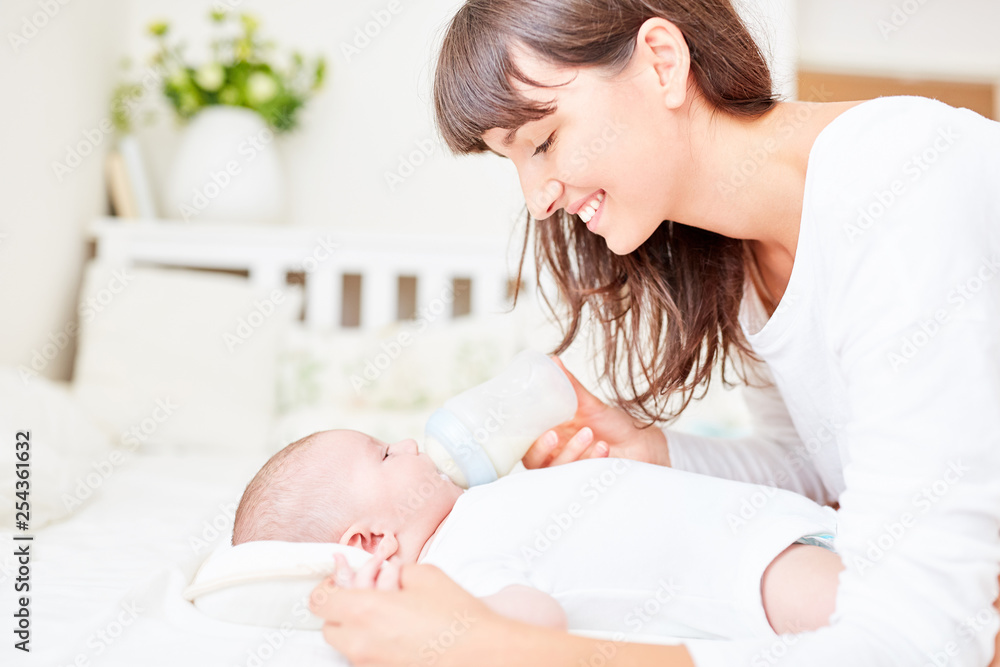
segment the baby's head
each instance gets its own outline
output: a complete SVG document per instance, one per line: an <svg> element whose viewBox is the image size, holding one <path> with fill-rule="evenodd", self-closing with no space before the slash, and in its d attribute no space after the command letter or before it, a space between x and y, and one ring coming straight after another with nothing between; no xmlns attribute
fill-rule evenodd
<svg viewBox="0 0 1000 667"><path fill-rule="evenodd" d="M389 540L383 552L387 557L395 552L403 562L415 562L423 545L452 508L462 490L439 472L428 455L418 451L416 442L410 438L390 445L357 431L334 430L315 433L287 446L272 457L248 484L236 512L233 539L233 545L256 540L276 540L296 542L337 542L362 548L372 554L383 539Z"/></svg>

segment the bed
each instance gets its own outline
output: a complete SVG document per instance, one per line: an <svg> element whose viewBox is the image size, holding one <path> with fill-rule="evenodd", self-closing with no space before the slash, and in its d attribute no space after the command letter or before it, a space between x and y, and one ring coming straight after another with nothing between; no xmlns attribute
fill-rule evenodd
<svg viewBox="0 0 1000 667"><path fill-rule="evenodd" d="M233 511L245 484L271 453L300 436L334 426L364 430L385 439L421 436L426 417L446 398L497 373L516 352L527 347L550 350L557 336L535 301L532 273L525 275L527 291L515 311L507 313L513 249L507 238L386 237L315 230L101 221L90 226L96 249L79 298L95 311L81 314L73 383L51 383L27 367L0 372L0 419L6 439L22 428L32 431L32 519L29 531L6 532L0 575L4 609L14 608L15 537L32 536L30 568L30 655L4 644L2 664L51 665L258 665L347 664L315 631L267 628L223 622L205 615L181 595L208 554L230 539ZM738 391L722 391L717 384L675 427L708 434L742 434L750 421ZM594 386L584 344L565 353L564 361L588 386ZM11 465L0 471L4 506L13 506ZM14 527L13 513L4 516L3 531Z"/></svg>

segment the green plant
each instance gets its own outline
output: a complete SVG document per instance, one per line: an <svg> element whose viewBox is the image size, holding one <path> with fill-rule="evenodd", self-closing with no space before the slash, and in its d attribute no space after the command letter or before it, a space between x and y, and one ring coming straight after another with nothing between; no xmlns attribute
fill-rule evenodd
<svg viewBox="0 0 1000 667"><path fill-rule="evenodd" d="M118 85L112 92L111 119L114 128L122 135L129 134L133 128L132 108L134 103L142 98L144 90L140 84L126 82Z"/></svg>
<svg viewBox="0 0 1000 667"><path fill-rule="evenodd" d="M222 105L244 107L259 113L276 133L296 128L298 112L313 94L322 87L326 72L326 60L320 55L309 66L300 52L292 52L290 65L283 70L272 63L273 43L259 38L259 21L247 12L238 15L227 11L212 11L210 16L218 31L224 31L229 23L239 23L239 31L215 38L211 43L212 60L196 66L185 62L182 55L183 44L171 45L168 40L170 26L165 20L149 25L149 33L157 41L158 49L151 59L155 68L166 73L162 81L162 91L179 117L186 120L207 106Z"/></svg>

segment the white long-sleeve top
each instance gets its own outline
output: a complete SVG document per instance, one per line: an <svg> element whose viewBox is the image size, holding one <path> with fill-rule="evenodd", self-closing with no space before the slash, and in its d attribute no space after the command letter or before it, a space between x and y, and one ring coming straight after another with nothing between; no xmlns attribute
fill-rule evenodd
<svg viewBox="0 0 1000 667"><path fill-rule="evenodd" d="M793 665L855 667L882 665L980 667L990 662L1000 621L993 607L1000 568L1000 125L969 111L918 97L888 97L865 102L841 114L820 133L809 155L800 232L790 280L778 307L769 320L749 283L740 314L741 326L775 382L774 388L743 390L757 426L753 436L737 439L708 438L665 429L674 468L787 488L824 503L840 501L835 547L845 562L830 627L768 639L691 643L688 648L697 667Z"/></svg>

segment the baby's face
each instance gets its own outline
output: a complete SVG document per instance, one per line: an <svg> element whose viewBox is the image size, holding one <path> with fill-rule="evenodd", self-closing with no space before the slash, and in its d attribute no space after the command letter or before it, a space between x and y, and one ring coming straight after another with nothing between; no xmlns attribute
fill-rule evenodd
<svg viewBox="0 0 1000 667"><path fill-rule="evenodd" d="M349 483L354 493L360 498L373 497L378 500L387 498L384 492L389 489L407 489L414 488L432 477L439 477L436 467L428 455L419 451L416 440L408 439L389 444L360 432L348 430L325 431L319 436L324 442L317 443L324 447L339 468L350 473Z"/></svg>
<svg viewBox="0 0 1000 667"><path fill-rule="evenodd" d="M433 528L451 511L456 495L462 491L437 469L428 454L418 451L416 440L408 439L393 443L386 443L360 432L347 430L335 430L318 434L317 451L321 457L316 463L336 472L336 483L340 483L356 509L357 519L366 525L391 530L407 525L414 530L425 523ZM369 545L361 543L356 545L369 550Z"/></svg>

